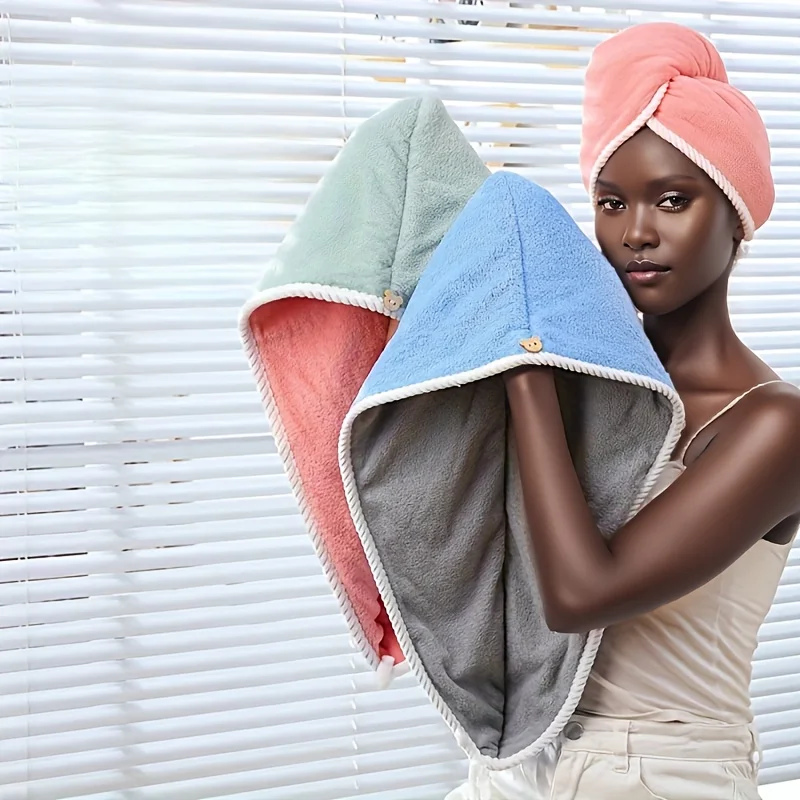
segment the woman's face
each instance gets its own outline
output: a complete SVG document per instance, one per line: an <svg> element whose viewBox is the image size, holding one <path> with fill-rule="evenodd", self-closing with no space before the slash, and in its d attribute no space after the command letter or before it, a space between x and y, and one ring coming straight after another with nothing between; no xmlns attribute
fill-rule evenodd
<svg viewBox="0 0 800 800"><path fill-rule="evenodd" d="M647 315L667 315L695 299L729 273L739 243L743 237L741 224L733 206L709 176L675 148L646 127L623 144L612 156L600 173L596 192L595 231L601 250L616 270L637 308Z"/></svg>

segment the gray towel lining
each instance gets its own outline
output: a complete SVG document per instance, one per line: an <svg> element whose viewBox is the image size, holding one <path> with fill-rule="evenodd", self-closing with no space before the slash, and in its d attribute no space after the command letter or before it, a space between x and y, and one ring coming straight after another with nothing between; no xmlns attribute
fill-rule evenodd
<svg viewBox="0 0 800 800"><path fill-rule="evenodd" d="M432 679L414 642L401 610L403 599L396 596L385 565L381 561L379 547L367 522L353 462L355 428L365 413L400 401L451 388L478 382L525 364L545 364L578 375L600 378L632 387L642 387L663 398L667 412L671 411L671 418L660 448L639 487L636 497L617 524L627 521L641 506L674 448L683 427L683 407L676 393L667 385L642 376L544 353L511 356L469 372L448 376L363 398L355 403L344 422L339 441L339 459L348 503L366 554L392 623L411 668L467 754L491 769L503 769L516 765L538 753L558 736L577 705L600 643L602 631L593 631L586 637L573 679L565 701L548 725L535 740L515 751L498 755L489 747L480 748L464 723L447 703Z"/></svg>

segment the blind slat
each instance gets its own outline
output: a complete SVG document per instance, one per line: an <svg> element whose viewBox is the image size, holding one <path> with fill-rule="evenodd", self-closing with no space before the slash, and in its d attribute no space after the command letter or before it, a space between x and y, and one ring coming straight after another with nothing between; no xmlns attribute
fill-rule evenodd
<svg viewBox="0 0 800 800"><path fill-rule="evenodd" d="M630 0L623 9L598 0L551 8L524 0L473 5L415 0L190 0L180 3L80 0L5 0L0 27L0 362L0 435L4 444L0 475L0 696L4 697L0 783L10 800L118 800L263 800L435 800L465 777L466 765L446 726L409 676L383 692L353 646L293 499L237 336L238 310L339 150L360 123L396 99L426 93L438 96L490 170L511 169L548 187L591 236L593 216L577 166L583 80L592 45L634 21L679 18L714 38L733 79L756 103L769 127L778 197L775 213L733 275L730 302L736 332L785 378L800 383L800 170L797 47L800 19L791 3L713 0ZM794 550L753 664L753 694L766 752L762 781L799 778L800 550Z"/></svg>

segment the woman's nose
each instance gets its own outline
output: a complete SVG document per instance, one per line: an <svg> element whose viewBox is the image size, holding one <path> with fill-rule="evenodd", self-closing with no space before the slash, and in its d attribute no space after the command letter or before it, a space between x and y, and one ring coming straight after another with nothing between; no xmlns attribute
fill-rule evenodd
<svg viewBox="0 0 800 800"><path fill-rule="evenodd" d="M634 251L656 248L659 243L659 238L651 210L643 208L637 209L629 209L628 222L624 234L623 245Z"/></svg>

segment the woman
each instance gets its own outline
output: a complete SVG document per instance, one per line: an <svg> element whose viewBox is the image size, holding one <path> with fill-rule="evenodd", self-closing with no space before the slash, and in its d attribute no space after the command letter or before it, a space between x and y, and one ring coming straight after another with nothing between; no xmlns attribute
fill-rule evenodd
<svg viewBox="0 0 800 800"><path fill-rule="evenodd" d="M748 688L757 633L773 599L800 516L800 391L783 381L735 336L727 307L727 283L743 241L769 217L774 197L766 132L754 107L729 84L719 55L703 37L681 26L661 24L632 27L597 48L587 73L581 165L596 206L596 238L643 316L646 332L686 405L687 427L670 464L646 506L607 542L602 538L587 507L568 452L551 369L531 366L507 374L506 386L518 448L526 509L548 625L559 632L608 628L576 717L567 725L550 795L559 800L712 800L757 798L757 750Z"/></svg>

